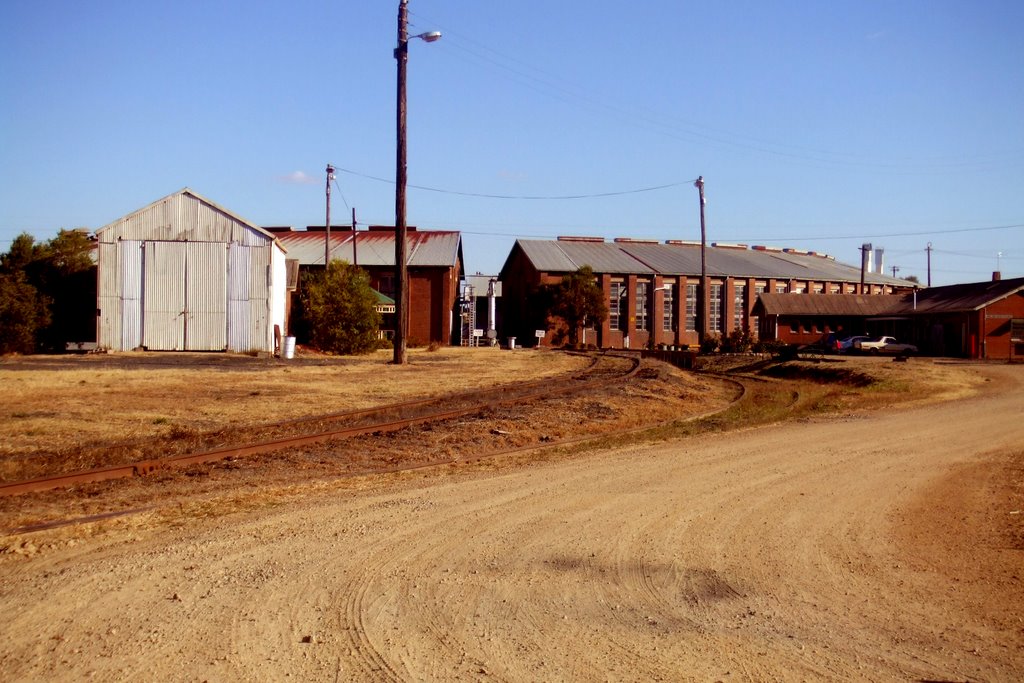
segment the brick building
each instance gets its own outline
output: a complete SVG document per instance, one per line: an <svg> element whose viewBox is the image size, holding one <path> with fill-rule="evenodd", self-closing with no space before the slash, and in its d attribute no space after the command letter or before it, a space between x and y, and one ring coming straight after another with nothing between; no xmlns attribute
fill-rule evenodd
<svg viewBox="0 0 1024 683"><path fill-rule="evenodd" d="M824 330L842 328L850 334L893 335L900 341L915 344L923 354L984 359L1024 360L1024 278L1002 280L997 277L990 281L929 288L890 297L867 297L851 295L812 297L796 297L766 294L760 297L754 309L766 334L790 343L805 343L819 339Z"/></svg>
<svg viewBox="0 0 1024 683"><path fill-rule="evenodd" d="M503 286L501 338L516 336L523 344L534 338L534 330L544 326L530 300L539 285L559 283L561 277L588 264L593 270L609 304L609 316L601 326L584 332L586 342L605 348L642 348L660 345L685 346L698 344L701 247L691 242L671 241L664 243L643 240L564 237L557 240L517 240L499 274ZM739 327L757 337L759 330L752 312L759 293L776 293L888 295L917 287L914 283L868 271L862 276L861 268L841 263L828 256L800 250L740 245L714 244L706 249L706 268L709 284L705 297L706 331L723 338ZM540 343L549 344L559 335L557 329L547 333Z"/></svg>
<svg viewBox="0 0 1024 683"><path fill-rule="evenodd" d="M464 263L460 233L453 231L422 231L409 226L407 248L410 307L408 341L409 345L423 345L434 342L446 345L460 343L461 332L459 302L460 283L464 276ZM368 271L372 287L387 297L395 299L395 242L394 227L372 226L367 230L353 232L346 226L332 226L329 249L330 260L342 260ZM326 234L323 226L311 226L302 232L288 228L265 228L275 235L287 251L287 258L297 260L300 268L324 268ZM384 313L382 330L390 337L394 329L395 313Z"/></svg>

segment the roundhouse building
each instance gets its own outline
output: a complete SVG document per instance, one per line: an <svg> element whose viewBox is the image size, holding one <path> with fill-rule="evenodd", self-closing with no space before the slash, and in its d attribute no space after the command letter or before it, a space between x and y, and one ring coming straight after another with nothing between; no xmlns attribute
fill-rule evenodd
<svg viewBox="0 0 1024 683"><path fill-rule="evenodd" d="M610 241L597 237L561 237L556 240L517 240L499 273L503 288L501 337L516 336L521 344L533 339L538 328L538 312L533 309L532 293L541 285L558 283L563 276L590 265L606 298L610 314L601 326L585 331L581 338L602 348L643 348L659 345L688 346L697 344L702 251L699 243L679 241L661 242L621 238ZM757 319L753 317L753 307L760 293L889 295L916 288L916 284L839 262L829 256L801 250L718 243L706 248L705 261L709 287L705 293L705 327L709 334L723 337L740 328L764 339L771 330L758 330ZM824 330L796 330L801 341L819 337ZM548 344L560 336L558 330L547 331L539 343Z"/></svg>

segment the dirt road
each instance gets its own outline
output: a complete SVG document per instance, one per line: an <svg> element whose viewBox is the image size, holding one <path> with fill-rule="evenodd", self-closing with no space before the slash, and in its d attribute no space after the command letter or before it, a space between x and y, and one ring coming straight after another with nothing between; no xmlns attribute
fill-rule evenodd
<svg viewBox="0 0 1024 683"><path fill-rule="evenodd" d="M902 411L796 423L457 477L402 475L360 491L341 489L261 513L197 522L175 530L141 525L25 558L8 554L0 560L0 601L5 607L0 667L4 680L301 680L305 681L428 680L929 680L1024 681L1024 419L1024 368L991 367L993 390L978 398Z"/></svg>

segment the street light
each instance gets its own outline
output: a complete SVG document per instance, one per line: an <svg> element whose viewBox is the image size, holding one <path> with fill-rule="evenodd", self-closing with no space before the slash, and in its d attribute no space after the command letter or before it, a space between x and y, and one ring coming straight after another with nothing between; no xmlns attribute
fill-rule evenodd
<svg viewBox="0 0 1024 683"><path fill-rule="evenodd" d="M400 0L398 11L398 45L394 52L397 63L397 133L396 156L395 235L396 327L393 342L393 363L399 365L407 363L406 351L409 317L409 293L406 257L406 237L407 233L405 197L407 178L406 147L406 75L408 56L408 43L410 38L418 38L428 43L437 41L441 36L439 31L427 32L412 36L408 36L408 0Z"/></svg>

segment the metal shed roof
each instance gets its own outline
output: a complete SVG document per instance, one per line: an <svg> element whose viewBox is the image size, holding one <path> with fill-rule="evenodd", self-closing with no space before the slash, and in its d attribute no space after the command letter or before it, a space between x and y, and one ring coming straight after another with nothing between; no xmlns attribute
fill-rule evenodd
<svg viewBox="0 0 1024 683"><path fill-rule="evenodd" d="M275 235L186 187L151 203L116 220L96 230L98 242L112 242L118 239L146 239L235 242L248 245L273 243L282 246Z"/></svg>
<svg viewBox="0 0 1024 683"><path fill-rule="evenodd" d="M362 266L377 267L393 267L395 263L395 233L390 230L353 231L342 228L332 228L330 239L330 259L339 259ZM407 234L408 265L414 267L463 267L461 255L461 233L453 231L430 231L410 230ZM322 265L324 261L325 231L295 231L277 233L277 237L288 250L290 258L296 258L301 265Z"/></svg>
<svg viewBox="0 0 1024 683"><path fill-rule="evenodd" d="M898 315L905 316L919 314L958 313L979 310L1000 300L1024 292L1024 277L1008 280L961 284L924 289L895 296L849 295L845 294L808 296L785 294L761 293L754 309L770 315Z"/></svg>
<svg viewBox="0 0 1024 683"><path fill-rule="evenodd" d="M1011 279L952 285L925 289L918 292L913 311L918 312L954 312L979 310L1008 296L1019 295L1024 291L1024 278ZM904 296L905 302L910 300Z"/></svg>
<svg viewBox="0 0 1024 683"><path fill-rule="evenodd" d="M755 312L770 315L810 315L833 316L854 316L895 314L903 308L903 298L899 296L890 296L839 294L824 294L812 296L789 294L761 293L755 306Z"/></svg>
<svg viewBox="0 0 1024 683"><path fill-rule="evenodd" d="M701 273L701 251L699 245L685 244L666 244L632 241L615 242L581 241L518 240L516 244L539 271L554 273L572 272L587 264L597 273L681 275L693 276ZM706 252L707 272L709 276L720 276L860 282L860 268L823 256L806 253L709 246ZM871 284L885 284L904 287L915 284L876 273L866 273L865 280Z"/></svg>

